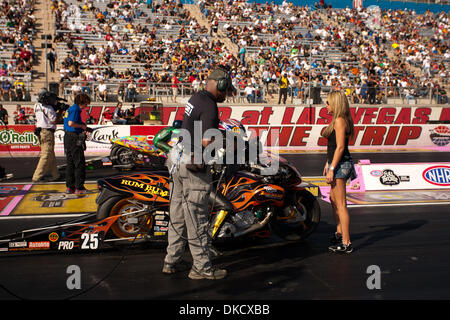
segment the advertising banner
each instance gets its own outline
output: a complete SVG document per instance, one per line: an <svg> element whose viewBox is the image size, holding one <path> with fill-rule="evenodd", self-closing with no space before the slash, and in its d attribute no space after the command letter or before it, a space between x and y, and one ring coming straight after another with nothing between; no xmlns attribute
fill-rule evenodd
<svg viewBox="0 0 450 320"><path fill-rule="evenodd" d="M93 132L88 134L88 137L86 141L86 153L108 153L111 146L110 139L113 139L121 137L130 135L130 126L124 125L115 125L111 126L101 125L89 125L89 127L93 129ZM55 133L55 152L60 153L64 151L64 133L63 126L58 126L58 127Z"/></svg>
<svg viewBox="0 0 450 320"><path fill-rule="evenodd" d="M350 141L350 151L392 150L399 151L403 150L450 151L450 125L444 123L450 121L450 107L406 106L399 107L383 105L377 106L363 106L351 107L355 128L355 136ZM320 135L332 119L325 106L286 106L249 105L245 106L219 106L219 116L222 120L227 119L236 119L241 121L248 131L249 135L258 135L265 147L278 146L281 152L297 152L326 151L327 140ZM172 124L174 120L182 120L185 107L165 106L162 113L162 125L90 125L94 130L86 143L87 149L85 154L94 154L109 153L110 139L130 135L142 135L153 136L164 127ZM37 137L33 134L34 126L30 125L12 125L0 127L0 154L11 153L38 153L40 149ZM63 142L64 132L62 126L58 126L55 136L55 151L60 156L63 152Z"/></svg>
<svg viewBox="0 0 450 320"><path fill-rule="evenodd" d="M450 162L445 163L435 163L387 164L372 164L360 166L363 177L365 191L384 190L407 190L430 189L450 189Z"/></svg>
<svg viewBox="0 0 450 320"><path fill-rule="evenodd" d="M382 106L359 106L350 108L355 127L355 137L350 142L351 149L424 149L444 151L450 151L450 129L449 125L427 124L429 120L439 122L450 121L450 107L407 106L398 107L386 105ZM326 150L327 140L321 137L321 133L330 122L332 117L324 106L248 106L237 106L219 107L219 115L221 119L239 119L249 131L260 136L262 141L266 146L270 146L270 136L277 136L276 141L281 150ZM184 112L184 107L164 107L163 118L163 124L169 125L175 120L182 120Z"/></svg>
<svg viewBox="0 0 450 320"><path fill-rule="evenodd" d="M30 125L14 125L12 126L0 126L0 152L35 152L40 150L38 138L34 134L34 126Z"/></svg>

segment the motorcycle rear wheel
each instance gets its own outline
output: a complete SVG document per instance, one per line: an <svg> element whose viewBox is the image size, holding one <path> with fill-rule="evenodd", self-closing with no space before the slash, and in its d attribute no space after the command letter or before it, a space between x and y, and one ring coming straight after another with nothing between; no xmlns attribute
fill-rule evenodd
<svg viewBox="0 0 450 320"><path fill-rule="evenodd" d="M120 146L113 146L110 152L110 157L113 165L134 165L134 151L128 148Z"/></svg>
<svg viewBox="0 0 450 320"><path fill-rule="evenodd" d="M296 210L292 210L287 214L278 214L273 220L271 224L275 233L282 238L286 240L302 240L308 237L312 233L314 232L320 222L321 212L320 206L318 201L311 193L306 190L296 191L294 199L291 202L292 206L295 206Z"/></svg>
<svg viewBox="0 0 450 320"><path fill-rule="evenodd" d="M149 230L152 224L152 215L142 215L136 218L133 212L142 210L139 206L133 203L129 202L129 198L113 197L104 202L98 209L97 218L100 219L104 219L110 216L122 215L111 227L111 231L119 238L133 238L140 234L145 235Z"/></svg>

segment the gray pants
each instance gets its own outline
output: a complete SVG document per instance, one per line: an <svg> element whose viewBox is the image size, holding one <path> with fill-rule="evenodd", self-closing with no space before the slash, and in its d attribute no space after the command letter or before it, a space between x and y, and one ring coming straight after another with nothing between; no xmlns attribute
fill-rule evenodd
<svg viewBox="0 0 450 320"><path fill-rule="evenodd" d="M193 258L193 265L197 270L201 271L209 269L211 265L209 246L208 224L209 216L209 198L211 190L211 175L207 172L192 172L187 169L185 164L180 164L179 169L172 175L173 181L171 185L170 220L168 231L168 241L167 254L165 258L165 263L170 264L175 264L181 261L186 245L187 241Z"/></svg>

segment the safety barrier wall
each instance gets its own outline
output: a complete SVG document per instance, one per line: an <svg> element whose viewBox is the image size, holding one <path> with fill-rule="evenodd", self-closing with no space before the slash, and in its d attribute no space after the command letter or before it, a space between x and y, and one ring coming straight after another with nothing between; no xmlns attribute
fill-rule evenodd
<svg viewBox="0 0 450 320"><path fill-rule="evenodd" d="M357 175L356 179L347 182L347 204L352 205L380 205L411 204L450 203L450 162L408 163L373 163L369 160L360 160L354 165ZM318 186L312 187L312 191L318 193L315 189L319 188L323 200L330 202L330 186L322 181L322 177L313 177L311 182Z"/></svg>
<svg viewBox="0 0 450 320"><path fill-rule="evenodd" d="M450 151L450 127L447 123L450 119L450 107L410 106L394 107L393 106L360 106L351 108L355 126L355 136L350 142L350 148L352 152L378 150L415 150ZM248 131L261 137L263 144L269 147L277 145L281 152L313 152L326 150L326 139L321 137L321 132L329 124L331 117L328 113L326 107L290 106L229 106L219 107L220 119L241 119ZM95 154L108 152L110 145L110 139L128 135L153 135L163 127L171 124L174 120L183 118L184 107L163 107L161 125L152 126L148 125L95 125L91 126L94 130L87 142L87 154ZM10 153L21 153L28 154L39 152L39 143L33 134L34 126L30 125L13 125L9 126L0 126L0 151L2 155ZM60 124L55 134L55 149L57 153L63 153L63 140L64 132Z"/></svg>
<svg viewBox="0 0 450 320"><path fill-rule="evenodd" d="M389 190L404 190L427 189L450 189L450 162L443 162L441 163L406 163L396 164L392 163L360 164L363 184L362 188L366 191Z"/></svg>
<svg viewBox="0 0 450 320"><path fill-rule="evenodd" d="M371 105L350 107L355 126L355 137L350 142L351 148L355 150L362 149L424 149L444 151L450 151L450 129L448 125L441 124L450 121L450 107L406 106L397 107L382 105ZM264 144L270 146L270 141L275 141L281 151L320 151L326 149L327 141L320 136L324 128L330 123L331 117L325 106L269 106L265 105L257 106L249 105L245 106L237 106L219 107L219 115L221 119L240 119L247 129L261 137ZM183 118L184 107L164 107L163 116L163 124L170 124L175 120ZM273 139L278 135L278 139L272 140L266 138L270 135Z"/></svg>

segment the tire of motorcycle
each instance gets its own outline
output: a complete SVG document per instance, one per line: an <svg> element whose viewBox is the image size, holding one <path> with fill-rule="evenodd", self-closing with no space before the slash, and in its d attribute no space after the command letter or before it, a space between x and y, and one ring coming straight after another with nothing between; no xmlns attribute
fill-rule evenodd
<svg viewBox="0 0 450 320"><path fill-rule="evenodd" d="M286 240L304 240L315 231L320 221L321 215L321 211L319 203L315 196L306 190L296 191L294 198L291 199L291 205L296 207L297 210L286 212L290 210L285 210L284 214L279 214L271 221L271 226L276 234L280 237Z"/></svg>
<svg viewBox="0 0 450 320"><path fill-rule="evenodd" d="M144 215L140 217L135 221L131 222L131 219L135 219L131 212L140 210L140 208L127 200L130 198L116 197L112 197L99 206L97 212L97 219L101 220L111 216L127 213L128 215L121 217L112 225L110 230L111 230L117 238L131 238L136 237L137 234L145 234L148 230L147 226L152 226L152 221L148 219L152 219L152 215Z"/></svg>
<svg viewBox="0 0 450 320"><path fill-rule="evenodd" d="M113 146L110 153L110 158L113 165L133 165L126 169L130 169L134 168L134 161L132 155L134 151L128 148L120 146Z"/></svg>
<svg viewBox="0 0 450 320"><path fill-rule="evenodd" d="M113 158L114 160L115 161L114 157L115 158L116 153L118 149L119 147L120 149L120 146L113 144L110 151L110 158L113 162Z"/></svg>

